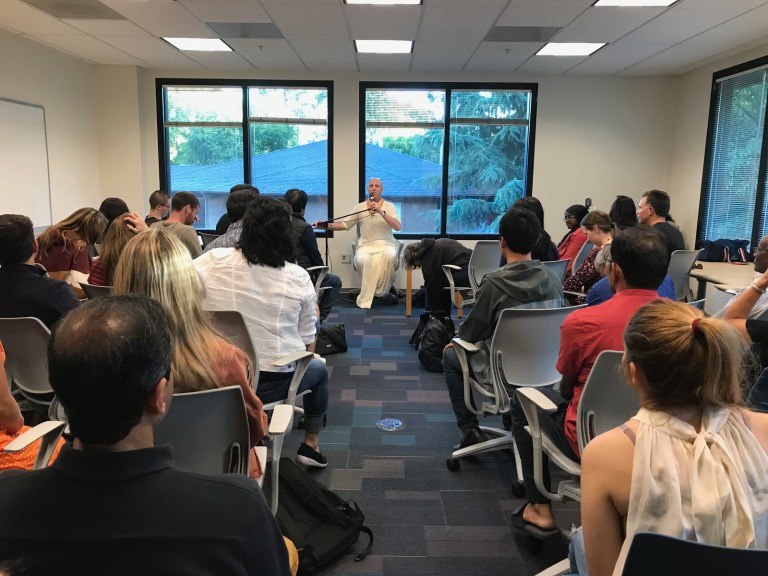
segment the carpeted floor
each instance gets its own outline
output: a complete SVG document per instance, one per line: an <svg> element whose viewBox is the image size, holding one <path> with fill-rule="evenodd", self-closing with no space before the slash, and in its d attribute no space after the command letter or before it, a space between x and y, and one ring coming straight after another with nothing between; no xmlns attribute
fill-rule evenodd
<svg viewBox="0 0 768 576"><path fill-rule="evenodd" d="M430 373L422 367L408 341L422 310L415 309L412 318L405 318L403 299L398 305L377 307L365 312L348 303L340 304L325 324L345 323L349 351L328 357L331 390L327 429L321 433L321 448L329 461L329 468L317 472L315 477L345 498L358 502L376 538L372 553L363 562L355 563L351 554L323 573L348 576L455 575L511 576L531 575L565 557L568 543L559 538L547 541L539 555L530 554L524 537L511 527L510 514L522 502L510 495L514 464L511 453L497 452L462 461L460 472L446 470L446 459L459 436L441 373ZM375 423L385 417L400 418L405 428L389 433L378 428ZM578 518L577 509L571 504L557 514L559 523L567 527ZM285 449L289 450L300 442L302 431L294 430ZM497 425L498 419L489 418L488 425ZM362 536L358 548L368 539Z"/></svg>

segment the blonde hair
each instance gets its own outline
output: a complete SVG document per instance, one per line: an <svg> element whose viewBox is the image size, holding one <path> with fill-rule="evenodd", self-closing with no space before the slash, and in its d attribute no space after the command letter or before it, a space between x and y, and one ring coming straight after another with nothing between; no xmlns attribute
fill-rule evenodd
<svg viewBox="0 0 768 576"><path fill-rule="evenodd" d="M202 308L203 286L193 265L189 251L176 237L161 229L153 228L134 237L128 242L119 260L114 276L113 294L138 294L145 295L159 302L166 312L173 339L173 357L171 371L175 389L182 392L196 391L217 388L217 379L214 371L216 344L227 340L212 328L208 315Z"/></svg>
<svg viewBox="0 0 768 576"><path fill-rule="evenodd" d="M81 208L63 220L51 226L37 237L40 254L45 257L51 247L62 244L65 252L77 252L84 249L89 245L99 241L107 225L106 217L99 211L93 208Z"/></svg>
<svg viewBox="0 0 768 576"><path fill-rule="evenodd" d="M704 317L701 311L689 305L664 299L659 299L640 308L629 322L624 335L625 351L625 371L632 361L643 374L648 383L648 391L653 408L661 408L702 405L735 406L742 405L744 378L743 362L749 348L735 328L723 321Z"/></svg>
<svg viewBox="0 0 768 576"><path fill-rule="evenodd" d="M125 221L125 217L130 213L126 212L117 217L107 228L101 248L100 259L102 263L102 269L108 286L112 284L115 270L121 254L128 242L134 237L134 233L130 229Z"/></svg>

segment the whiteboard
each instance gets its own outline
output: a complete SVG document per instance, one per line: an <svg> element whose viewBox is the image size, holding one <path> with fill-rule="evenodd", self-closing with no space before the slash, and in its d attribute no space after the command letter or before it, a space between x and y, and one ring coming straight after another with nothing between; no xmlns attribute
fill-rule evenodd
<svg viewBox="0 0 768 576"><path fill-rule="evenodd" d="M44 108L38 105L0 98L0 213L22 214L28 216L36 228L52 224L50 184L45 116Z"/></svg>

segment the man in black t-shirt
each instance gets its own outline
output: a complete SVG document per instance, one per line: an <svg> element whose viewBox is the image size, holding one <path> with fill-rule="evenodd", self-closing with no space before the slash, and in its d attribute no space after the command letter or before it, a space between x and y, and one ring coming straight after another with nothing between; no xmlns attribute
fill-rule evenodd
<svg viewBox="0 0 768 576"><path fill-rule="evenodd" d="M670 197L666 192L658 190L650 190L643 194L638 205L637 216L640 223L647 226L652 226L657 230L662 233L666 242L667 250L669 257L675 250L685 250L685 245L683 237L679 229L669 222L674 222L669 215L670 205Z"/></svg>

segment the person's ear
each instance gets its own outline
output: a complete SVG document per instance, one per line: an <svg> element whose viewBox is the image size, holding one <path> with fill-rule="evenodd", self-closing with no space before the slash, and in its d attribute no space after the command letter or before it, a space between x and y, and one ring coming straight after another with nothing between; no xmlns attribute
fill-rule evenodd
<svg viewBox="0 0 768 576"><path fill-rule="evenodd" d="M500 244L500 248L502 252L506 249L508 249L505 239L502 237L501 236L499 240Z"/></svg>
<svg viewBox="0 0 768 576"><path fill-rule="evenodd" d="M32 250L33 254L34 255L38 254L39 250L39 244L37 239L35 237L33 240Z"/></svg>
<svg viewBox="0 0 768 576"><path fill-rule="evenodd" d="M168 411L173 392L173 387L170 379L163 377L159 381L147 399L145 405L145 412L151 417L158 421L162 419Z"/></svg>
<svg viewBox="0 0 768 576"><path fill-rule="evenodd" d="M611 280L611 284L615 285L618 282L624 278L623 271L620 266L613 260L609 268L609 273Z"/></svg>

